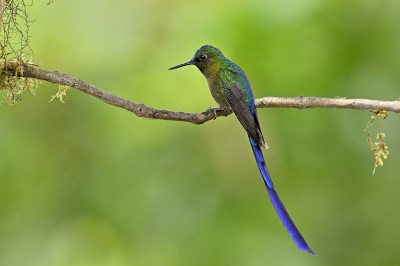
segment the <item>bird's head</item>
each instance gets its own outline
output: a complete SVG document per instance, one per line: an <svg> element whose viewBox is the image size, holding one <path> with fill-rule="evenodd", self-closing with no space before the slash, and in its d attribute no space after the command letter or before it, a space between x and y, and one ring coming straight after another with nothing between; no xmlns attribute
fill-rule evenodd
<svg viewBox="0 0 400 266"><path fill-rule="evenodd" d="M171 70L185 66L190 65L194 65L207 77L211 76L216 74L222 66L224 58L222 52L218 49L210 45L205 45L198 49L191 60L185 63L169 68Z"/></svg>

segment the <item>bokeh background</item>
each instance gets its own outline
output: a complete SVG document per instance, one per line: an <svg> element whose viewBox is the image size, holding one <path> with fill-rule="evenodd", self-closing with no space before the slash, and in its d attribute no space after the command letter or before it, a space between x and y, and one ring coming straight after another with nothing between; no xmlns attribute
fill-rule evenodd
<svg viewBox="0 0 400 266"><path fill-rule="evenodd" d="M1 105L0 110L0 266L129 265L398 265L400 258L399 162L400 158L399 115L390 114L384 126L390 151L389 160L372 176L374 160L366 141L365 127L371 115L366 111L330 109L259 109L263 132L271 149L264 152L277 189L290 214L318 256L309 256L296 248L271 205L255 163L244 131L234 117L220 118L200 126L185 123L143 119L77 91L69 90L64 104L58 101L48 102L58 89L55 85L42 82L35 97L25 92L22 102L13 106ZM197 113L215 105L203 77L194 66L167 72L169 67L189 60L200 45L213 44L244 69L252 83L255 96L285 96L352 97L391 100L400 98L400 4L399 0L369 1L354 0L338 1L309 0L285 1L260 0L242 1L97 1L59 0L48 6L45 1L36 1L29 11L34 22L31 27L31 46L34 51L34 60L46 69L67 72L112 93L157 108Z"/></svg>

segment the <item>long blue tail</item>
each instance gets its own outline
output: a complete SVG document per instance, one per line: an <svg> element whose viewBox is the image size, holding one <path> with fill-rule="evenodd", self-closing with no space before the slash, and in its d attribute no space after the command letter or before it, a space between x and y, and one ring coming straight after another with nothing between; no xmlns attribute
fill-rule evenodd
<svg viewBox="0 0 400 266"><path fill-rule="evenodd" d="M315 256L315 253L311 250L289 215L283 204L280 199L275 189L271 179L260 147L250 135L249 138L254 155L259 169L261 173L268 192L270 198L272 203L282 222L299 249Z"/></svg>

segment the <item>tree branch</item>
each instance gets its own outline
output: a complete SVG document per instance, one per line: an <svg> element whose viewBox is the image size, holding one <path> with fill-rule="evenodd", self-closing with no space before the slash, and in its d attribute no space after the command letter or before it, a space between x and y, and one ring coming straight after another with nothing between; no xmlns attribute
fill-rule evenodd
<svg viewBox="0 0 400 266"><path fill-rule="evenodd" d="M212 108L200 113L189 113L155 109L140 103L136 103L102 90L79 79L70 75L57 71L51 71L40 69L31 65L11 65L2 69L7 75L31 78L42 80L61 85L65 85L76 89L93 96L101 100L106 103L129 111L140 117L155 119L178 121L188 122L196 124L201 124L220 116L228 116L233 112L229 109L222 109ZM383 101L363 99L328 98L306 97L301 96L294 98L268 97L256 99L256 104L257 108L275 107L296 108L300 109L311 108L343 108L369 110L379 111L384 110L400 113L400 101Z"/></svg>
<svg viewBox="0 0 400 266"><path fill-rule="evenodd" d="M302 109L309 108L343 108L365 110L370 110L379 111L384 110L399 113L400 111L400 101L385 101L365 99L348 99L339 97L335 98L329 98L307 97L301 96L294 98L268 97L256 99L256 105L258 108L263 107L281 107Z"/></svg>

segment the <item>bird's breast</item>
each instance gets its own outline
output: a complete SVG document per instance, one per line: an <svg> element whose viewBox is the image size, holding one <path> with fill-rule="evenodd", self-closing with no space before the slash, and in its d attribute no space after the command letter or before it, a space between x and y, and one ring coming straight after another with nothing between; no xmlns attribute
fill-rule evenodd
<svg viewBox="0 0 400 266"><path fill-rule="evenodd" d="M221 85L217 80L216 78L214 79L207 79L209 88L213 98L218 104L220 108L224 108L229 107L229 105L224 96L223 93Z"/></svg>

